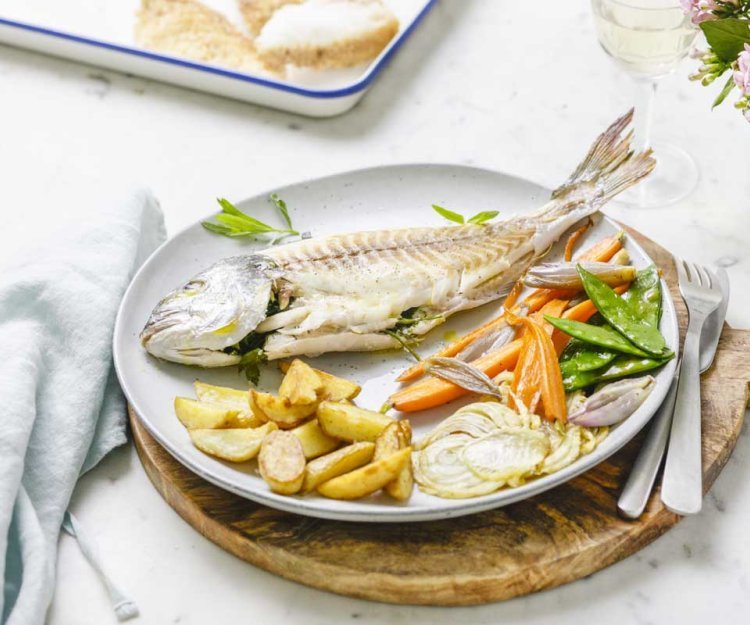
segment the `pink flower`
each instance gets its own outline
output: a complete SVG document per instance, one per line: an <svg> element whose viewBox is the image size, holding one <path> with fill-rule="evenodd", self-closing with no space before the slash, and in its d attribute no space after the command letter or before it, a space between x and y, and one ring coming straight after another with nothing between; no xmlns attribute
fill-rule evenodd
<svg viewBox="0 0 750 625"><path fill-rule="evenodd" d="M733 76L735 83L744 96L750 96L750 44L744 43L744 50L738 57L738 69L733 74Z"/></svg>
<svg viewBox="0 0 750 625"><path fill-rule="evenodd" d="M680 0L684 12L691 17L692 23L697 25L705 21L717 19L717 16L711 11L716 8L717 8L714 0Z"/></svg>

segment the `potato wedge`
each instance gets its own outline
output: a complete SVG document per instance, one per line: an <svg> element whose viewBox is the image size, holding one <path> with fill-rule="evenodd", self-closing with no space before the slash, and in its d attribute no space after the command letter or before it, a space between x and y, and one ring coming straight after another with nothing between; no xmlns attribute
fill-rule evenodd
<svg viewBox="0 0 750 625"><path fill-rule="evenodd" d="M317 369L311 369L317 374L323 385L322 389L318 392L320 400L336 401L351 400L355 398L362 389L359 385L347 379L341 378ZM291 367L291 363L283 362L279 364L282 372L287 373Z"/></svg>
<svg viewBox="0 0 750 625"><path fill-rule="evenodd" d="M320 396L322 400L337 401L352 400L361 392L361 387L357 384L349 380L328 374L328 373L316 370L323 384Z"/></svg>
<svg viewBox="0 0 750 625"><path fill-rule="evenodd" d="M265 415L255 403L252 390L249 390L248 395L248 405L251 413L257 421L259 421L261 424L269 421L268 417Z"/></svg>
<svg viewBox="0 0 750 625"><path fill-rule="evenodd" d="M305 474L306 463L301 444L298 438L289 431L275 430L266 436L263 440L258 458L258 463L260 474L274 492L291 495L298 492L302 486Z"/></svg>
<svg viewBox="0 0 750 625"><path fill-rule="evenodd" d="M407 420L390 423L376 439L373 460L379 460L409 446L411 442L411 426ZM384 488L387 493L399 501L403 501L409 498L413 489L413 473L410 461L404 467L393 481L389 482Z"/></svg>
<svg viewBox="0 0 750 625"><path fill-rule="evenodd" d="M375 492L396 478L405 465L410 462L411 447L407 447L381 459L334 478L319 485L316 490L322 495L334 499L357 499Z"/></svg>
<svg viewBox="0 0 750 625"><path fill-rule="evenodd" d="M301 441L304 455L308 460L328 453L338 448L341 444L340 440L329 436L322 431L316 418L309 421L289 431Z"/></svg>
<svg viewBox="0 0 750 625"><path fill-rule="evenodd" d="M252 428L257 427L265 423L266 419L254 413L249 402L250 398L249 390L240 390L227 387L215 386L196 380L193 385L199 401L238 411L238 415L229 422L228 427L235 428L247 427Z"/></svg>
<svg viewBox="0 0 750 625"><path fill-rule="evenodd" d="M368 463L372 459L376 444L369 442L357 442L311 461L307 465L302 489L304 493L311 492L320 484L338 476L347 473Z"/></svg>
<svg viewBox="0 0 750 625"><path fill-rule="evenodd" d="M204 429L195 429L190 431L191 440L196 447L202 451L217 458L233 462L242 462L252 459L258 455L264 437L272 431L277 430L275 423L270 422L256 428Z"/></svg>
<svg viewBox="0 0 750 625"><path fill-rule="evenodd" d="M270 394L251 390L251 401L256 410L259 410L267 419L276 423L281 429L290 429L296 427L316 412L316 404L292 406L289 401Z"/></svg>
<svg viewBox="0 0 750 625"><path fill-rule="evenodd" d="M315 370L299 359L295 359L291 364L279 388L279 397L287 401L292 405L306 405L317 403L319 399L319 394L323 388L323 383Z"/></svg>
<svg viewBox="0 0 750 625"><path fill-rule="evenodd" d="M178 418L187 429L211 429L228 427L232 420L237 417L238 411L188 398L184 397L176 397L174 401L174 406L175 412Z"/></svg>
<svg viewBox="0 0 750 625"><path fill-rule="evenodd" d="M387 425L395 421L391 418L379 413L357 407L351 404L337 402L325 401L319 404L317 411L318 420L323 431L330 436L349 441L374 441Z"/></svg>

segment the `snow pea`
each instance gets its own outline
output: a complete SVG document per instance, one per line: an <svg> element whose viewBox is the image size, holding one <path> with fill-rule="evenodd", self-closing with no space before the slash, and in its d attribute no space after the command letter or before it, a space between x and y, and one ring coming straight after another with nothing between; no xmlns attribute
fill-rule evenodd
<svg viewBox="0 0 750 625"><path fill-rule="evenodd" d="M585 291L598 310L611 326L629 340L633 344L648 354L657 358L666 356L670 353L667 347L666 343L657 326L646 322L631 305L616 293L607 285L579 265L578 269Z"/></svg>
<svg viewBox="0 0 750 625"><path fill-rule="evenodd" d="M545 316L545 320L557 329L586 343L604 348L609 351L616 351L646 358L650 354L639 348L611 327L607 325L601 326L596 326L572 320Z"/></svg>
<svg viewBox="0 0 750 625"><path fill-rule="evenodd" d="M599 383L618 379L657 368L670 360L673 355L659 359L648 357L635 357L627 355L620 355L609 365L597 370L575 372L567 374L563 373L563 384L566 392L568 392L592 386Z"/></svg>
<svg viewBox="0 0 750 625"><path fill-rule="evenodd" d="M661 317L662 303L661 280L655 264L638 272L629 289L623 294L623 298L627 301L636 316L652 326L658 326Z"/></svg>
<svg viewBox="0 0 750 625"><path fill-rule="evenodd" d="M576 371L587 371L600 368L612 361L617 355L617 353L600 347L590 345L578 339L572 338L561 355L560 362L560 366L564 373L567 371L571 372Z"/></svg>

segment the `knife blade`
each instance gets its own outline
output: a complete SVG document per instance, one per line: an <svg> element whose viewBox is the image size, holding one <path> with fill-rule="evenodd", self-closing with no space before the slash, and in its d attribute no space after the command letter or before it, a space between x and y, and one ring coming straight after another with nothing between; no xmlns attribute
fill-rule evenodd
<svg viewBox="0 0 750 625"><path fill-rule="evenodd" d="M711 271L711 278L717 280L722 294L722 301L719 306L708 318L705 323L700 339L700 369L701 373L707 370L713 362L726 315L730 294L729 278L726 270L722 267L718 267Z"/></svg>
<svg viewBox="0 0 750 625"><path fill-rule="evenodd" d="M640 517L644 510L652 490L658 470L662 463L668 439L675 404L677 385L680 369L679 362L666 397L652 419L651 427L633 466L627 481L618 500L618 509L625 517L633 519ZM719 267L710 274L718 281L722 294L722 302L706 321L700 337L700 369L701 373L707 370L713 362L726 315L730 292L728 275L725 269Z"/></svg>

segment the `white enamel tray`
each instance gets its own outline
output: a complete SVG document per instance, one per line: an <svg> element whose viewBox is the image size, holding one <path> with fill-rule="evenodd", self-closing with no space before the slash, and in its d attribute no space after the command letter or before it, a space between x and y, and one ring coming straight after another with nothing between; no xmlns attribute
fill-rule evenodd
<svg viewBox="0 0 750 625"><path fill-rule="evenodd" d="M245 73L139 48L133 40L133 27L140 0L3 0L0 4L0 42L46 53L219 95L315 117L329 117L348 111L360 100L391 58L437 0L384 0L400 21L400 31L377 58L367 65L345 70L327 71L296 71L285 81ZM237 24L241 23L235 0L200 0L205 4L224 14Z"/></svg>
<svg viewBox="0 0 750 625"><path fill-rule="evenodd" d="M408 502L397 503L383 495L356 501L337 501L314 495L287 497L272 493L256 472L255 461L239 465L219 461L193 448L187 432L174 415L173 400L176 395L193 396L192 384L196 377L211 383L243 388L248 385L235 369L204 370L158 361L145 353L137 337L154 305L165 294L220 258L258 250L258 245L213 235L196 224L174 236L152 255L135 277L122 302L114 333L114 358L119 379L129 401L148 431L181 463L210 482L242 496L279 509L309 516L356 521L383 522L419 521L464 515L509 504L535 495L567 481L606 459L630 440L647 423L666 393L675 368L674 359L655 374L658 385L635 414L614 429L596 450L557 473L531 481L523 486L472 499L450 500L427 495L416 489ZM275 190L287 202L296 228L318 235L357 230L445 224L429 207L433 202L462 212L496 209L507 215L539 207L549 196L549 191L528 181L482 169L450 165L395 165L344 173ZM372 354L331 354L314 360L315 367L356 380L364 388L356 401L361 406L377 410L396 387L395 374L411 362L400 352L383 352ZM449 331L461 333L497 315L498 302L458 315L432 332L419 350L431 354ZM416 441L462 403L455 402L442 408L410 415ZM678 328L674 305L665 286L662 331L670 348L677 348ZM277 223L278 218L264 194L239 203L240 208L259 218ZM618 230L606 217L587 233L582 245ZM277 390L280 376L271 362L264 369L260 385L263 390ZM644 250L630 238L626 244L636 267L643 268L651 262ZM560 257L563 247L559 243L548 258Z"/></svg>

